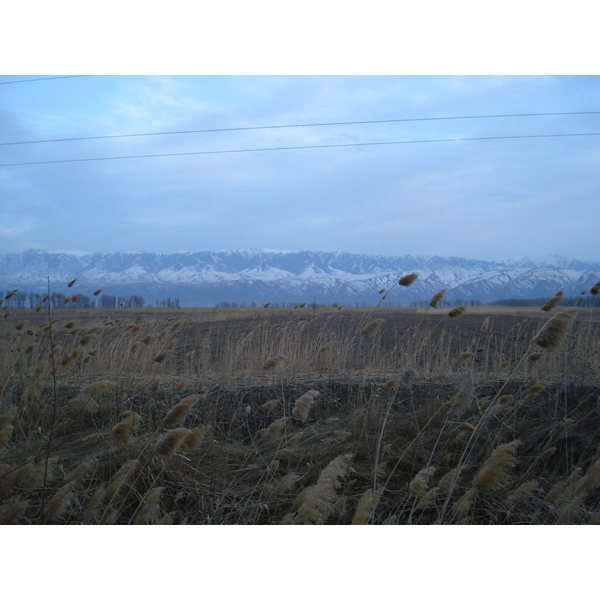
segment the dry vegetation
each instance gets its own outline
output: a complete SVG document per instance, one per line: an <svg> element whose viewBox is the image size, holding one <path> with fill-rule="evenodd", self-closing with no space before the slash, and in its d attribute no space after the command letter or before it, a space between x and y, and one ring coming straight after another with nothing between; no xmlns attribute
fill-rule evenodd
<svg viewBox="0 0 600 600"><path fill-rule="evenodd" d="M600 334L599 309L563 309L559 299L536 309L493 307L439 309L435 297L429 309L262 308L246 309L49 310L0 312L0 524L600 524ZM416 276L406 275L398 284L410 286Z"/></svg>

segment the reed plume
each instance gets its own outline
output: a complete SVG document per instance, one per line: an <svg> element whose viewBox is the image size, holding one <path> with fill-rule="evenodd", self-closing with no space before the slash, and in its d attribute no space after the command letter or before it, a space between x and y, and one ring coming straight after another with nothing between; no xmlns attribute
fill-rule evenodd
<svg viewBox="0 0 600 600"><path fill-rule="evenodd" d="M165 489L165 487L156 487L147 491L144 497L144 504L137 516L134 522L135 525L139 525L144 524L155 519L159 510L158 504L160 497Z"/></svg>
<svg viewBox="0 0 600 600"><path fill-rule="evenodd" d="M522 484L507 496L506 501L507 506L513 506L516 504L526 502L530 497L532 492L536 490L539 486L539 480L531 480Z"/></svg>
<svg viewBox="0 0 600 600"><path fill-rule="evenodd" d="M542 306L541 310L545 312L550 312L563 298L564 294L561 289L555 296L551 298Z"/></svg>
<svg viewBox="0 0 600 600"><path fill-rule="evenodd" d="M289 418L287 417L283 417L271 423L271 424L268 428L257 431L263 438L269 440L274 439L279 436Z"/></svg>
<svg viewBox="0 0 600 600"><path fill-rule="evenodd" d="M590 290L590 293L593 295L600 295L600 280L594 284Z"/></svg>
<svg viewBox="0 0 600 600"><path fill-rule="evenodd" d="M398 283L399 285L404 287L408 287L418 278L418 274L414 273L408 275L406 275L399 279Z"/></svg>
<svg viewBox="0 0 600 600"><path fill-rule="evenodd" d="M446 292L445 288L435 294L432 298L429 303L431 307L436 308L438 307L439 303L443 298Z"/></svg>
<svg viewBox="0 0 600 600"><path fill-rule="evenodd" d="M457 359L460 362L467 360L475 355L471 352L467 351L463 352L457 357Z"/></svg>
<svg viewBox="0 0 600 600"><path fill-rule="evenodd" d="M199 399L199 394L194 394L187 397L181 401L170 410L164 418L164 423L169 427L175 427L182 424L190 411Z"/></svg>
<svg viewBox="0 0 600 600"><path fill-rule="evenodd" d="M365 326L362 330L362 334L366 336L370 336L378 330L384 321L384 319L380 318L373 320Z"/></svg>
<svg viewBox="0 0 600 600"><path fill-rule="evenodd" d="M474 399L474 385L472 381L468 380L458 386L454 397L450 401L446 402L443 406L448 409L455 412L461 412L468 409L471 405Z"/></svg>
<svg viewBox="0 0 600 600"><path fill-rule="evenodd" d="M467 307L463 305L464 306L460 306L456 307L449 312L447 316L451 318L455 318L461 315L465 312Z"/></svg>
<svg viewBox="0 0 600 600"><path fill-rule="evenodd" d="M296 400L296 401L292 410L292 415L296 418L305 421L312 406L317 397L321 394L315 390L310 390Z"/></svg>
<svg viewBox="0 0 600 600"><path fill-rule="evenodd" d="M106 494L106 488L102 484L92 496L84 514L85 520L91 521L95 518L97 514L101 504Z"/></svg>
<svg viewBox="0 0 600 600"><path fill-rule="evenodd" d="M292 448L296 446L304 435L304 432L301 431L292 436L286 441L285 446L287 448Z"/></svg>
<svg viewBox="0 0 600 600"><path fill-rule="evenodd" d="M466 516L469 511L474 497L476 493L476 489L471 488L461 496L453 505L451 509L452 515L457 519L462 519Z"/></svg>
<svg viewBox="0 0 600 600"><path fill-rule="evenodd" d="M487 316L482 323L482 325L480 329L481 332L485 332L488 331L490 322L490 318L491 317Z"/></svg>
<svg viewBox="0 0 600 600"><path fill-rule="evenodd" d="M263 371L268 372L272 371L279 366L279 365L286 357L283 355L277 355L270 358L264 363L262 367Z"/></svg>
<svg viewBox="0 0 600 600"><path fill-rule="evenodd" d="M169 431L160 438L155 447L157 453L164 456L172 456L191 432L191 430L181 427Z"/></svg>
<svg viewBox="0 0 600 600"><path fill-rule="evenodd" d="M369 489L362 495L357 505L351 524L354 525L368 525L373 516L374 511L383 492L383 488L378 488L377 490Z"/></svg>
<svg viewBox="0 0 600 600"><path fill-rule="evenodd" d="M425 495L428 490L428 484L429 478L435 473L436 468L432 466L420 470L410 483L409 486L409 490L411 493L420 497Z"/></svg>
<svg viewBox="0 0 600 600"><path fill-rule="evenodd" d="M482 490L500 489L505 484L507 477L507 471L514 466L516 461L515 454L518 446L521 442L518 439L511 442L500 445L494 450L475 476L472 482L473 487Z"/></svg>
<svg viewBox="0 0 600 600"><path fill-rule="evenodd" d="M139 459L130 459L123 464L118 470L113 477L110 484L107 489L104 498L109 502L113 500L139 463Z"/></svg>
<svg viewBox="0 0 600 600"><path fill-rule="evenodd" d="M446 494L456 483L460 475L460 472L458 468L454 468L446 473L439 481L437 487Z"/></svg>
<svg viewBox="0 0 600 600"><path fill-rule="evenodd" d="M333 511L335 503L337 499L337 491L341 485L341 481L347 472L353 457L351 453L341 455L331 461L323 470L318 479L317 482L307 494L296 515L292 522L294 524L324 524Z"/></svg>
<svg viewBox="0 0 600 600"><path fill-rule="evenodd" d="M68 283L67 286L69 288L73 286L77 280L78 279L74 279Z"/></svg>
<svg viewBox="0 0 600 600"><path fill-rule="evenodd" d="M274 490L275 493L284 493L289 491L293 488L295 484L301 477L295 474L291 473L284 476L277 485Z"/></svg>
<svg viewBox="0 0 600 600"><path fill-rule="evenodd" d="M558 347L566 335L569 325L575 314L564 311L558 313L548 321L533 340L537 345L547 350L552 350Z"/></svg>
<svg viewBox="0 0 600 600"><path fill-rule="evenodd" d="M262 409L268 412L272 411L278 404L279 403L279 399L275 399L264 403L261 407Z"/></svg>
<svg viewBox="0 0 600 600"><path fill-rule="evenodd" d="M417 504L416 503L415 509L420 510L427 508L435 498L439 495L440 491L441 491L439 487L433 487L422 496Z"/></svg>
<svg viewBox="0 0 600 600"><path fill-rule="evenodd" d="M203 440L205 436L210 429L210 425L201 425L203 426L196 427L187 433L184 437L179 447L184 452L189 454L195 451L199 446Z"/></svg>
<svg viewBox="0 0 600 600"><path fill-rule="evenodd" d="M0 506L0 524L7 525L16 525L25 513L30 503L29 499L23 500L19 497L13 497Z"/></svg>
<svg viewBox="0 0 600 600"><path fill-rule="evenodd" d="M403 383L407 385L411 385L419 376L419 374L417 370L409 366L404 372L401 379Z"/></svg>
<svg viewBox="0 0 600 600"><path fill-rule="evenodd" d="M538 352L530 354L527 358L527 360L532 363L536 362L543 357L543 353L539 352Z"/></svg>
<svg viewBox="0 0 600 600"><path fill-rule="evenodd" d="M597 487L600 482L600 460L598 460L591 465L586 473L578 482L574 489L574 495L582 495L586 494L593 489Z"/></svg>
<svg viewBox="0 0 600 600"><path fill-rule="evenodd" d="M73 489L78 482L74 480L67 483L61 487L44 507L43 516L51 520L58 520L67 507L72 495Z"/></svg>

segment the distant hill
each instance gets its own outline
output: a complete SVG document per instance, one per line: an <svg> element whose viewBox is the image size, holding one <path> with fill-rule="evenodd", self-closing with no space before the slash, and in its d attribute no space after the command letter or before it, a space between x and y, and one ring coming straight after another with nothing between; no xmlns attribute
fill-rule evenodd
<svg viewBox="0 0 600 600"><path fill-rule="evenodd" d="M405 255L391 256L312 251L279 251L251 249L176 253L172 254L142 253L77 253L30 250L20 253L0 255L0 290L17 289L27 292L45 293L49 276L52 291L63 292L67 282L77 277L77 293L88 294L101 287L104 293L118 296L141 295L149 305L168 297L179 298L182 306L212 306L220 302L258 304L269 301L283 303L316 302L320 304L374 304L379 301L379 289L392 287L386 302L407 306L410 302L427 300L442 288L447 288L445 300L477 300L485 303L505 299L549 297L562 288L566 296L576 296L600 279L600 262L585 262L556 255L489 261L450 257ZM394 286L399 277L414 271L420 276L410 288Z"/></svg>

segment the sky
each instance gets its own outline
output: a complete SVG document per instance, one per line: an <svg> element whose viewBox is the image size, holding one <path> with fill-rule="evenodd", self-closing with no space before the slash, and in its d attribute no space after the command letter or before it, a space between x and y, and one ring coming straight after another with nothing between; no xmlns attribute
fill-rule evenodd
<svg viewBox="0 0 600 600"><path fill-rule="evenodd" d="M600 136L456 141L107 160L0 167L0 253L32 249L107 252L128 251L171 252L252 248L340 251L393 255L416 254L492 259L551 253L596 260L600 254L597 225L600 214ZM600 111L600 76L275 76L90 76L1 84L50 75L12 75L0 77L0 137L2 143L130 134L384 120L591 111ZM0 146L0 164L266 148L487 137L600 132L600 115L578 115L408 121L393 123L339 125L162 135Z"/></svg>
<svg viewBox="0 0 600 600"><path fill-rule="evenodd" d="M472 138L600 133L600 114L462 119L455 117L600 111L600 78L595 60L595 19L583 19L591 4L576 0L572 11L540 10L537 2L505 0L501 10L471 2L403 7L392 12L388 3L374 0L369 11L339 9L335 2L306 0L301 10L262 0L251 4L225 3L190 12L187 4L174 0L169 11L139 10L136 2L106 2L104 11L73 12L71 3L57 0L30 19L26 5L11 5L7 18L13 25L0 40L0 254L36 249L81 252L147 251L164 253L245 248L340 251L393 255L434 255L497 259L552 253L585 260L599 258L600 136L440 141ZM254 129L20 144L45 140L237 128ZM272 128L278 126L386 120L399 122ZM347 144L366 145L243 152L230 151ZM19 80L78 74L87 76L12 83ZM113 157L172 155L168 156L106 160Z"/></svg>

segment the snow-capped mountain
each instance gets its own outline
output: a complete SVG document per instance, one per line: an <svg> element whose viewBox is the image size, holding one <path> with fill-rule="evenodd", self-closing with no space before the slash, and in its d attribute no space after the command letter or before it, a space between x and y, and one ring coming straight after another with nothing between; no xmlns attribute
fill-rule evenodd
<svg viewBox="0 0 600 600"><path fill-rule="evenodd" d="M30 250L17 254L0 255L0 290L18 288L23 291L41 292L47 288L48 280L56 292L69 281L77 277L77 293L90 294L99 287L109 294L122 295L139 294L149 302L169 296L180 298L183 306L211 306L218 302L307 302L352 304L357 303L375 304L379 299L378 292L381 288L392 288L387 300L395 304L426 300L442 288L447 288L446 299L476 299L485 302L508 298L534 298L550 296L562 288L566 296L576 296L600 279L600 262L586 262L555 255L488 261L451 257L405 255L401 256L368 255L338 252L255 250L190 252L167 254L145 253L116 253L108 254ZM394 285L401 275L417 272L420 276L409 289Z"/></svg>

